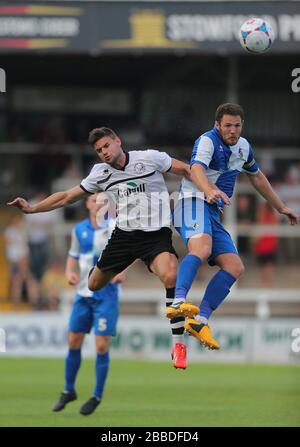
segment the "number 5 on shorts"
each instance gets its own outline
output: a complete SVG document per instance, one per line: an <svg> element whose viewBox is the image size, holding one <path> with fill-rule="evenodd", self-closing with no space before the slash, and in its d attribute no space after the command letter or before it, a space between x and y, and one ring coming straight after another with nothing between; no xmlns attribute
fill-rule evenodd
<svg viewBox="0 0 300 447"><path fill-rule="evenodd" d="M98 321L98 330L101 331L105 331L107 328L107 319L103 318L100 318Z"/></svg>

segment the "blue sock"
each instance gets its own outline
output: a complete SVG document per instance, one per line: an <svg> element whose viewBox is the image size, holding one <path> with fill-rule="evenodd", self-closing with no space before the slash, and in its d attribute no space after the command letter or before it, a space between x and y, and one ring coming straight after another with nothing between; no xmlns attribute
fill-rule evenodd
<svg viewBox="0 0 300 447"><path fill-rule="evenodd" d="M106 378L108 373L110 361L109 352L107 352L103 354L97 354L95 367L96 377L96 385L94 391L94 397L99 398L101 398L105 384Z"/></svg>
<svg viewBox="0 0 300 447"><path fill-rule="evenodd" d="M234 276L224 270L221 269L213 276L209 283L207 287L202 301L200 305L200 315L208 319L214 310L216 310L229 293L232 286L236 280Z"/></svg>
<svg viewBox="0 0 300 447"><path fill-rule="evenodd" d="M69 349L68 354L65 361L65 391L70 392L74 391L74 387L77 374L80 367L81 361L81 349Z"/></svg>
<svg viewBox="0 0 300 447"><path fill-rule="evenodd" d="M200 267L202 263L201 259L197 255L187 254L183 259L180 264L177 279L176 285L175 298L186 298L187 294L190 289Z"/></svg>

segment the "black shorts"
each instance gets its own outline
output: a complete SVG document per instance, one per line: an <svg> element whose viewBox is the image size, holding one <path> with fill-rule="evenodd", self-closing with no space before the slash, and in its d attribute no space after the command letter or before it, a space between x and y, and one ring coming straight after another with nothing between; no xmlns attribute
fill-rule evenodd
<svg viewBox="0 0 300 447"><path fill-rule="evenodd" d="M146 232L141 230L128 231L124 231L116 227L113 232L100 258L97 263L98 268L102 271L111 271L118 273L122 271L137 259L141 259L147 266L151 272L150 265L156 256L163 252L168 252L173 254L178 257L176 252L172 244L172 231L170 228L164 227L157 231Z"/></svg>

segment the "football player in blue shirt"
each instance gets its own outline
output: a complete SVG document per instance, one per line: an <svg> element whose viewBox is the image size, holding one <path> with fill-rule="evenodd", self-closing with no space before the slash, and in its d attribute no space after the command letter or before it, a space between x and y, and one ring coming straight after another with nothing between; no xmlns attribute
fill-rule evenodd
<svg viewBox="0 0 300 447"><path fill-rule="evenodd" d="M212 336L208 322L211 315L220 305L229 293L232 286L245 269L230 235L222 225L220 216L225 205L229 205L237 177L241 172L245 172L254 188L266 199L269 204L281 214L286 215L291 225L296 224L298 216L293 209L287 207L274 191L269 182L256 163L251 145L241 134L244 118L244 111L239 104L226 103L219 106L216 112L214 128L200 136L195 142L190 163L191 169L191 180L183 179L178 203L174 211L174 225L180 233L189 251L180 264L176 286L175 298L172 304L167 310L166 314L168 318L188 317L184 326L187 332L195 337L205 346L211 349L220 349L220 345ZM209 282L200 305L200 309L192 303L187 303L186 298L200 267L206 260L211 265L217 265L219 269Z"/></svg>
<svg viewBox="0 0 300 447"><path fill-rule="evenodd" d="M69 284L77 287L77 292L74 299L72 312L70 317L68 339L69 350L65 362L65 387L58 401L53 407L53 411L62 411L66 404L77 399L75 388L75 383L81 362L81 350L85 335L94 327L96 347L96 360L95 369L96 381L93 396L82 405L80 411L81 415L90 415L97 407L101 401L110 363L109 354L110 337L115 335L118 316L119 300L119 284L124 278L124 273L117 274L109 284L100 290L93 292L88 289L88 273L96 263L107 243L115 224L115 220L106 218L104 211L105 194L101 193L89 196L86 202L86 206L89 211L89 218L82 221L75 226L72 233L72 239L66 265L66 276Z"/></svg>

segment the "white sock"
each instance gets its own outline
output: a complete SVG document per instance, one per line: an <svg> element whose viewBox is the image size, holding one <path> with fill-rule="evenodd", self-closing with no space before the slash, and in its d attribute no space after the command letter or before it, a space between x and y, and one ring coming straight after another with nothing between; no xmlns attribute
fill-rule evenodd
<svg viewBox="0 0 300 447"><path fill-rule="evenodd" d="M193 318L199 322L204 324L208 324L208 319L205 317L204 316L200 316L200 314L198 314Z"/></svg>
<svg viewBox="0 0 300 447"><path fill-rule="evenodd" d="M178 335L172 335L172 347L174 347L176 343L185 344L184 341L184 335L182 334Z"/></svg>
<svg viewBox="0 0 300 447"><path fill-rule="evenodd" d="M172 305L173 305L186 300L185 298L181 297L178 297L174 298L174 299L172 303Z"/></svg>

